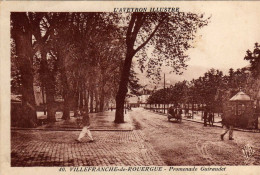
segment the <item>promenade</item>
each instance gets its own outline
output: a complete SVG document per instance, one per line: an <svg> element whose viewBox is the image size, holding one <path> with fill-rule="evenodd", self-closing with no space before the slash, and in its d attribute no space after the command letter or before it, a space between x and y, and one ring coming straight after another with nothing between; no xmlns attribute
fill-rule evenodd
<svg viewBox="0 0 260 175"><path fill-rule="evenodd" d="M198 116L193 119L188 119L184 117L181 123L177 122L173 119L169 122L166 116L156 112L152 112L141 108L134 108L126 113L124 124L117 124L113 123L115 111L107 111L103 113L93 114L90 115L92 136L93 134L94 142L89 142L88 138L84 138L80 144L75 141L82 129L77 125L77 120L73 117L68 121L60 120L60 114L57 115L57 122L54 124L46 124L36 128L30 129L12 128L11 133L11 166L17 167L38 166L52 167L53 166L164 166L179 166L226 165L260 165L260 133L250 131L234 131L234 140L230 141L226 135L223 142L220 138L220 134L224 131L217 122L213 127L204 127L203 122ZM243 152L243 149L246 145L251 147L252 153L251 157L246 157Z"/></svg>
<svg viewBox="0 0 260 175"><path fill-rule="evenodd" d="M72 117L70 121L63 121L59 120L59 115L57 116L58 120L55 124L49 125L44 125L34 129L25 129L13 128L11 132L11 166L17 167L26 166L138 166L161 165L166 165L154 149L152 145L147 142L143 133L139 130L134 130L132 121L127 114L125 118L126 123L120 125L113 123L114 116L114 112L109 111L102 113L90 115L91 121L91 130L93 137L96 140L92 143L88 142L88 138L84 138L81 143L77 143L75 140L78 136L81 129L77 126L76 119Z"/></svg>

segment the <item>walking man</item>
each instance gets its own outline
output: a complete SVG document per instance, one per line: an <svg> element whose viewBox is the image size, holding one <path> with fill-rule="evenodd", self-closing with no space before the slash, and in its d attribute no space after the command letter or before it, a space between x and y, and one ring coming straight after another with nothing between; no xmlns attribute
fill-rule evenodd
<svg viewBox="0 0 260 175"><path fill-rule="evenodd" d="M213 126L214 120L213 121L214 115L211 111L208 118L209 126Z"/></svg>
<svg viewBox="0 0 260 175"><path fill-rule="evenodd" d="M208 110L207 109L205 110L203 115L205 116L203 116L204 122L204 126L207 126L208 114Z"/></svg>
<svg viewBox="0 0 260 175"><path fill-rule="evenodd" d="M82 123L83 127L81 132L80 133L78 137L79 138L75 140L78 142L81 142L81 139L87 135L88 136L90 140L89 142L93 142L94 140L91 133L89 129L90 125L90 119L88 113L85 111L82 112L83 116Z"/></svg>
<svg viewBox="0 0 260 175"><path fill-rule="evenodd" d="M178 117L180 121L181 123L182 121L182 109L180 108L178 112Z"/></svg>
<svg viewBox="0 0 260 175"><path fill-rule="evenodd" d="M221 134L221 140L224 140L225 133L226 135L228 131L229 133L229 140L234 140L233 137L233 125L229 124L229 123L222 120L222 124L224 128L225 129L223 134Z"/></svg>
<svg viewBox="0 0 260 175"><path fill-rule="evenodd" d="M229 140L234 140L233 135L233 129L235 121L235 119L233 115L231 110L227 110L224 114L221 122L224 129L226 129L223 131L225 132L221 134L221 140L224 140L225 133L226 135L228 131L229 133Z"/></svg>

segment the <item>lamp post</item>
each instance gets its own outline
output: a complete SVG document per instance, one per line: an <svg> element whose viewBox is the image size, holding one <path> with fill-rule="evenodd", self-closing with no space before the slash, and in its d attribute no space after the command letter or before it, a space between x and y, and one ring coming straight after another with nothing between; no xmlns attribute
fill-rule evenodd
<svg viewBox="0 0 260 175"><path fill-rule="evenodd" d="M163 106L164 104L163 110L164 108L163 112L165 115L166 105L166 101L165 101L167 96L166 89L166 85L165 72L164 75L164 95ZM168 84L170 84L170 81L167 81Z"/></svg>
<svg viewBox="0 0 260 175"><path fill-rule="evenodd" d="M113 101L111 100L110 99L111 111L113 111L113 106L112 108Z"/></svg>
<svg viewBox="0 0 260 175"><path fill-rule="evenodd" d="M125 102L125 115L127 113L126 108L126 99Z"/></svg>
<svg viewBox="0 0 260 175"><path fill-rule="evenodd" d="M164 115L165 113L165 101L166 97L165 84L165 72L164 74L164 101L163 99L164 105Z"/></svg>

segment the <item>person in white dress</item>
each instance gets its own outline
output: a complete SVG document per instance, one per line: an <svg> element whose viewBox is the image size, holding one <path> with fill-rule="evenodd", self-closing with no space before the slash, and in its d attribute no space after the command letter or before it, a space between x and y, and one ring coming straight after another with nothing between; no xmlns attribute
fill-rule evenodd
<svg viewBox="0 0 260 175"><path fill-rule="evenodd" d="M89 129L90 127L90 119L88 113L86 111L82 111L83 118L82 121L81 125L83 126L82 130L79 135L77 139L76 140L77 142L81 142L82 138L86 136L87 135L90 140L89 141L89 142L93 142L94 140L91 133Z"/></svg>

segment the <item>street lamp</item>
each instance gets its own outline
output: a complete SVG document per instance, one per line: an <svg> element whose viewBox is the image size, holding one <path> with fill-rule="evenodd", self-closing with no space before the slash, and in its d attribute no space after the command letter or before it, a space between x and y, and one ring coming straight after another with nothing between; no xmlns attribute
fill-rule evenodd
<svg viewBox="0 0 260 175"><path fill-rule="evenodd" d="M111 111L113 111L113 106L112 108L113 103L113 102L114 101L110 100Z"/></svg>
<svg viewBox="0 0 260 175"><path fill-rule="evenodd" d="M164 74L164 101L163 99L164 105L164 115L165 113L165 100L166 96L165 85L165 72Z"/></svg>
<svg viewBox="0 0 260 175"><path fill-rule="evenodd" d="M164 101L163 99L164 105L164 115L165 113L165 102L167 94L166 93L166 86L165 73L164 74ZM170 84L170 82L168 79L167 84Z"/></svg>

